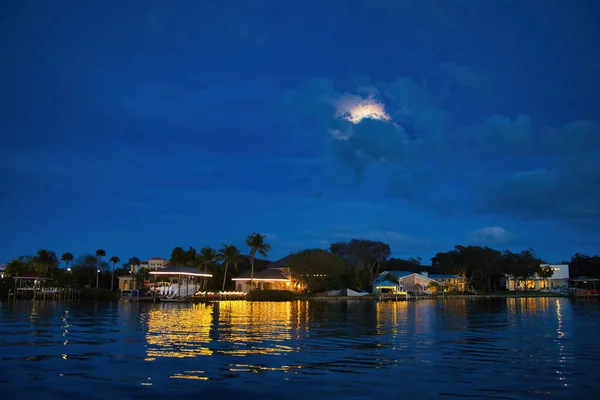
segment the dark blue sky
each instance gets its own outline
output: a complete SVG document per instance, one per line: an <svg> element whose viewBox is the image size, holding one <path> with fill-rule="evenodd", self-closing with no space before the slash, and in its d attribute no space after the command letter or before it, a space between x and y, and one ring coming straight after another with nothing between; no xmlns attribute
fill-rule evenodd
<svg viewBox="0 0 600 400"><path fill-rule="evenodd" d="M600 252L600 59L600 4L593 0L480 0L212 1L23 1L3 3L0 15L1 76L0 107L0 263L43 247L80 254L102 248L124 260L130 257L168 256L173 246L236 244L245 251L244 236L254 231L267 234L273 259L307 247L326 247L329 242L358 237L385 240L395 255L429 257L456 244L476 244L515 249L533 247L546 261L559 262L578 252Z"/></svg>

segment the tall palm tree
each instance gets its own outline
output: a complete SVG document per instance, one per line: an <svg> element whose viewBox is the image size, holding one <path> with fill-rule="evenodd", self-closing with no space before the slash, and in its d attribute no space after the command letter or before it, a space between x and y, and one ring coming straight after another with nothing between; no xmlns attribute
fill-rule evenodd
<svg viewBox="0 0 600 400"><path fill-rule="evenodd" d="M250 248L251 268L250 285L250 290L254 289L253 288L253 278L255 261L255 257L256 253L260 254L261 256L266 257L268 252L271 248L271 246L265 242L266 235L262 235L256 232L247 236L246 241L247 246Z"/></svg>
<svg viewBox="0 0 600 400"><path fill-rule="evenodd" d="M116 256L112 256L109 260L109 262L113 264L112 268L111 269L111 292L114 288L114 269L116 265L116 264L120 262L120 258Z"/></svg>
<svg viewBox="0 0 600 400"><path fill-rule="evenodd" d="M61 261L65 262L67 270L68 268L69 270L69 263L71 263L74 259L74 257L72 253L68 252L64 253L63 253L61 257Z"/></svg>
<svg viewBox="0 0 600 400"><path fill-rule="evenodd" d="M222 291L224 291L226 282L228 268L230 264L236 269L241 257L240 252L235 246L231 245L225 245L224 243L223 248L219 250L217 257L218 260L223 262L225 266L223 282L222 287Z"/></svg>
<svg viewBox="0 0 600 400"><path fill-rule="evenodd" d="M101 249L97 249L99 250L96 250L95 254L98 260L98 267L99 267L102 261L102 257L105 257L106 255L106 254L105 250Z"/></svg>
<svg viewBox="0 0 600 400"><path fill-rule="evenodd" d="M139 266L141 262L139 258L137 257L131 257L128 261L128 262L132 276L133 289L135 289L136 276L137 272L137 271L134 270L133 266L135 266L139 267Z"/></svg>
<svg viewBox="0 0 600 400"><path fill-rule="evenodd" d="M207 272L208 267L212 265L217 259L218 254L213 248L209 247L205 247L200 250L200 252L198 256L200 264L204 266L204 273L208 273ZM204 279L203 285L206 286L207 280ZM206 291L206 287L202 288Z"/></svg>

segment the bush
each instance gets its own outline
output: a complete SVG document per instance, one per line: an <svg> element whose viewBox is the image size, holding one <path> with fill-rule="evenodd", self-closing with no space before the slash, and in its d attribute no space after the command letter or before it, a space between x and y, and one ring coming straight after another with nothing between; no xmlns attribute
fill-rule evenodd
<svg viewBox="0 0 600 400"><path fill-rule="evenodd" d="M80 294L80 299L91 300L113 300L117 299L116 294L109 289L97 288L99 289L93 288L84 288L86 289L81 289Z"/></svg>
<svg viewBox="0 0 600 400"><path fill-rule="evenodd" d="M296 296L294 292L283 290L253 290L246 295L246 300L251 301L290 301L295 300Z"/></svg>

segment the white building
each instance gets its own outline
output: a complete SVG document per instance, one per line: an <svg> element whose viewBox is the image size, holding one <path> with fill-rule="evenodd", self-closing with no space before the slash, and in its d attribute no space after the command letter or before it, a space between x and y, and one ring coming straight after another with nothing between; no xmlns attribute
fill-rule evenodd
<svg viewBox="0 0 600 400"><path fill-rule="evenodd" d="M151 270L155 270L165 268L165 267L170 265L169 261L166 259L159 257L152 257L140 265L140 268L146 267L150 269Z"/></svg>
<svg viewBox="0 0 600 400"><path fill-rule="evenodd" d="M523 289L542 290L547 290L565 287L567 286L567 281L569 278L569 268L568 264L541 264L540 268L550 268L554 272L550 278L540 278L537 274L528 280L516 282L513 277L509 276L506 277L506 285L509 290Z"/></svg>
<svg viewBox="0 0 600 400"><path fill-rule="evenodd" d="M569 264L542 264L541 267L544 268L550 268L554 271L552 277L547 279L548 283L548 287L552 289L552 288L567 287L567 280L570 278L569 273Z"/></svg>
<svg viewBox="0 0 600 400"><path fill-rule="evenodd" d="M132 276L138 273L138 271L144 268L153 271L160 270L166 267L170 266L170 262L166 259L159 257L152 257L146 261L142 261L139 265L132 265L129 275L120 276L118 277L120 290L128 290L134 288L133 280Z"/></svg>

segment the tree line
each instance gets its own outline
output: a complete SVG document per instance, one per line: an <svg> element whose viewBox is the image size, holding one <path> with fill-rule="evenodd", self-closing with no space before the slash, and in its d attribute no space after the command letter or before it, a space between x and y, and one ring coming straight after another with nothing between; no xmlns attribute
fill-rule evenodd
<svg viewBox="0 0 600 400"><path fill-rule="evenodd" d="M456 275L462 279L466 286L484 292L502 289L500 283L502 276L511 275L517 282L526 280L536 275L549 279L554 271L540 267L545 263L531 248L516 252L508 250L499 250L488 247L458 245L447 251L437 253L431 260L430 265L424 265L420 257L404 259L391 257L390 245L380 241L353 238L349 240L332 243L328 249L306 249L290 254L287 265L294 279L302 282L309 291L314 292L343 288L370 290L373 281L381 272L392 270ZM11 261L5 269L6 276L22 276L28 274L37 274L55 279L57 283L82 287L86 285L95 286L97 278L101 287L114 289L116 276L130 274L132 265L140 265L139 257L131 257L122 266L116 267L121 261L116 255L106 259L107 252L102 249L75 258L72 253L63 253L59 259L54 251L41 249L33 256L23 256ZM263 270L270 263L265 259L271 249L264 234L252 233L245 238L248 252L245 256L236 246L224 244L219 248L202 247L198 250L190 246L187 250L182 247L175 247L170 254L170 265L191 267L213 275L213 279L208 281L207 290L224 290L234 287L231 278L248 272L252 281L255 270ZM589 256L576 253L568 263L571 277L585 276L600 279L600 256ZM148 271L140 268L134 276L140 283L148 278ZM66 268L60 268L61 260Z"/></svg>
<svg viewBox="0 0 600 400"><path fill-rule="evenodd" d="M41 248L34 256L21 256L8 263L4 272L9 277L33 275L52 278L57 285L77 287L96 286L113 289L116 287L116 277L134 273L134 278L140 284L149 278L148 270L144 268L132 270L131 266L139 266L142 261L137 257L132 257L118 267L117 266L121 261L117 255L106 259L107 252L103 249L99 249L94 252L76 257L70 252L63 253L60 259L54 251ZM256 254L266 258L271 248L265 241L266 236L258 233L252 233L246 237L246 244L249 251L247 256L243 256L238 248L232 245L224 245L218 250L205 246L198 251L193 247L189 247L187 251L180 247L176 247L172 250L170 261L171 265L192 267L211 274L217 279L209 280L208 290L225 290L226 286L231 285L227 278L237 274L240 269L244 270L248 269L253 277L255 265L262 268L268 261L256 259ZM62 262L65 268L60 268Z"/></svg>
<svg viewBox="0 0 600 400"><path fill-rule="evenodd" d="M332 243L327 250L319 249L305 250L292 254L289 264L292 271L310 290L315 292L347 287L370 291L374 279L382 272L396 270L420 273L455 275L464 284L465 288L471 288L481 292L490 292L505 289L501 282L503 277L511 276L517 284L537 276L541 278L551 278L554 271L548 267L542 267L546 262L535 254L534 249L525 249L520 251L500 250L482 246L469 246L457 245L447 251L437 253L431 260L431 264L425 266L419 257L406 259L392 258L389 245L380 241L357 239L347 241ZM569 272L571 277L585 276L600 279L600 256L588 256L578 253L573 256L570 262L560 262L569 265Z"/></svg>

